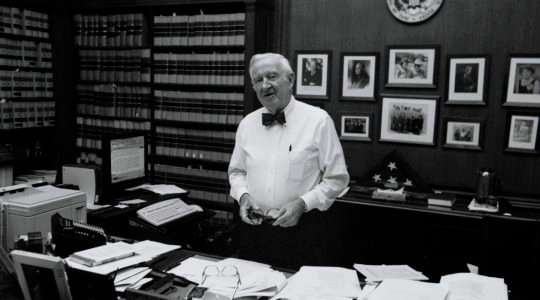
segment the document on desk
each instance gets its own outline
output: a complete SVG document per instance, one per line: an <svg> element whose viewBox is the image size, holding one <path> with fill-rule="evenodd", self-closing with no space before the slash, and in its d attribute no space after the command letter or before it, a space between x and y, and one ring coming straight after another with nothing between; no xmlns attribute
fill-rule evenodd
<svg viewBox="0 0 540 300"><path fill-rule="evenodd" d="M354 264L354 268L359 272L366 277L365 281L370 282L376 282L381 281L385 279L398 279L421 280L429 280L426 276L407 265L376 265Z"/></svg>
<svg viewBox="0 0 540 300"><path fill-rule="evenodd" d="M127 189L129 191L133 191L138 189L142 189L150 191L160 195L175 194L180 194L187 193L187 191L175 185L167 184L144 184L142 185Z"/></svg>
<svg viewBox="0 0 540 300"><path fill-rule="evenodd" d="M110 274L122 269L140 264L141 263L150 261L155 257L163 253L179 248L181 246L175 245L170 245L147 240L132 244L124 243L127 248L135 254L135 255L101 264L96 266L90 267L67 258L65 261L70 267L94 273L104 275ZM116 247L111 243L105 246Z"/></svg>
<svg viewBox="0 0 540 300"><path fill-rule="evenodd" d="M329 299L336 300L356 298L361 293L361 289L359 281L355 271L351 269L336 267L324 267L304 266L295 274L289 279L287 284L273 299Z"/></svg>
<svg viewBox="0 0 540 300"><path fill-rule="evenodd" d="M508 300L508 294L507 287L503 279L479 275L471 273L458 273L447 275L441 277L440 284L445 286L448 288L449 292L446 300Z"/></svg>
<svg viewBox="0 0 540 300"><path fill-rule="evenodd" d="M398 279L386 279L369 295L368 300L393 300L397 299L402 300L445 300L448 291L447 287L437 283L424 282L412 280Z"/></svg>

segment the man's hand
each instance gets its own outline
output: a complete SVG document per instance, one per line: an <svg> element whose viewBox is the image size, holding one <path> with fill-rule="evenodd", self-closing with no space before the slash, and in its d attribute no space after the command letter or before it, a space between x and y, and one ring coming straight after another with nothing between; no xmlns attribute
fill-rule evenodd
<svg viewBox="0 0 540 300"><path fill-rule="evenodd" d="M275 217L276 221L272 225L274 226L289 227L293 226L297 224L301 216L304 212L306 208L305 202L302 199L298 198L297 199L287 204L281 208Z"/></svg>
<svg viewBox="0 0 540 300"><path fill-rule="evenodd" d="M240 215L242 220L246 223L252 225L260 225L262 222L262 220L259 221L250 219L248 216L250 210L260 210L260 208L256 205L251 196L247 193L246 193L241 196L239 203L240 207Z"/></svg>

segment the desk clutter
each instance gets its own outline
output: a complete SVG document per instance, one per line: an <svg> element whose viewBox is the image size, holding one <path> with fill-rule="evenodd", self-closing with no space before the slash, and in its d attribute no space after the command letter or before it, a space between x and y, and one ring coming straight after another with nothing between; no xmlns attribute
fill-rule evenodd
<svg viewBox="0 0 540 300"><path fill-rule="evenodd" d="M423 274L406 265L370 265L354 264L354 268L323 266L303 266L296 273L277 270L266 264L231 257L225 258L184 250L177 246L146 240L132 243L121 241L89 249L85 253L89 257L103 257L104 261L90 266L75 259L80 253L64 258L19 250L12 250L11 255L18 280L26 300L33 299L37 296L50 296L54 292L58 299L115 299L119 296L123 299L133 300L140 299L261 299L320 299L344 300L348 299L367 300L410 299L453 300L465 299L492 300L508 300L508 291L503 279L468 273L459 273L442 276L439 283L429 282ZM45 269L51 270L49 279L37 274ZM56 281L56 291L51 291L51 280ZM110 258L117 254L116 258L108 259L98 253L106 253Z"/></svg>

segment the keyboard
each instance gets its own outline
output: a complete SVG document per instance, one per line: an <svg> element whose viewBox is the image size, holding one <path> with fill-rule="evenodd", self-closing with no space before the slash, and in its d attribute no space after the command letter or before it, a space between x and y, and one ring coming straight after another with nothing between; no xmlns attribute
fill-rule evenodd
<svg viewBox="0 0 540 300"><path fill-rule="evenodd" d="M184 202L178 198L173 198L175 199L164 200L141 209L137 211L138 217L154 225L159 226L164 224L181 218L190 214L203 211L201 207L197 205L189 205Z"/></svg>

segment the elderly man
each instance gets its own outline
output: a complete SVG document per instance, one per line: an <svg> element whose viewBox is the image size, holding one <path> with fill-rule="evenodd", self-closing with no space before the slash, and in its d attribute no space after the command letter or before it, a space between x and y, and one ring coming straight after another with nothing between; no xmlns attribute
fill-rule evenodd
<svg viewBox="0 0 540 300"><path fill-rule="evenodd" d="M248 224L268 223L274 226L288 227L296 225L303 213L316 209L323 211L328 209L340 193L347 187L349 180L342 148L331 117L324 110L298 101L291 95L295 76L287 59L280 54L266 53L254 55L251 60L249 69L254 91L263 107L249 114L241 121L236 134L236 142L228 170L231 187L230 195L239 202L241 219Z"/></svg>

